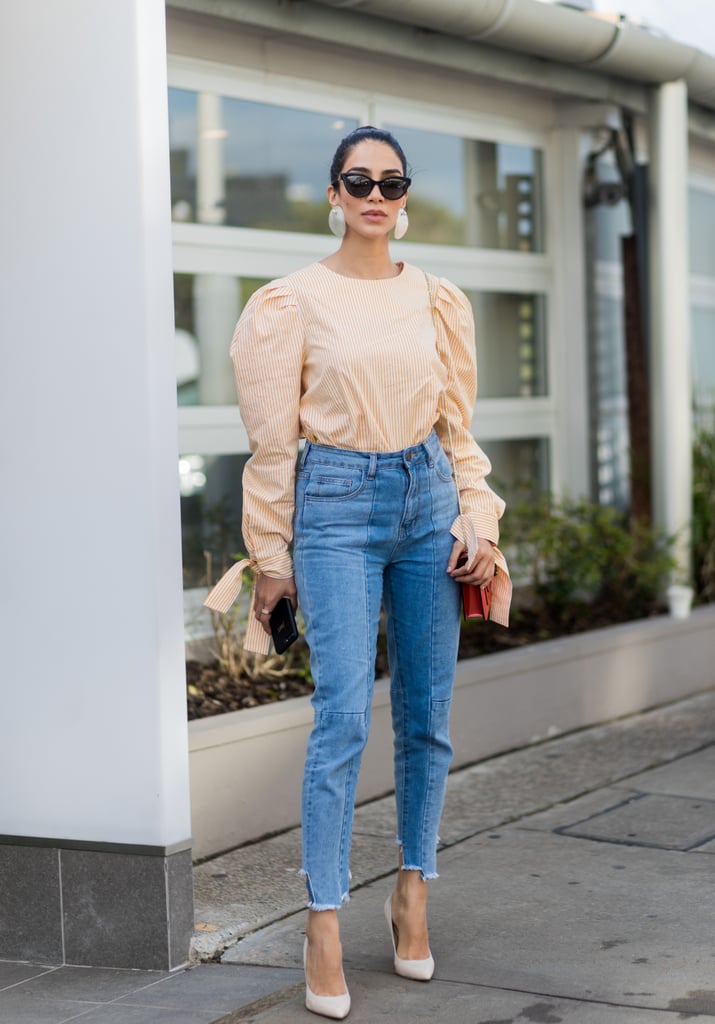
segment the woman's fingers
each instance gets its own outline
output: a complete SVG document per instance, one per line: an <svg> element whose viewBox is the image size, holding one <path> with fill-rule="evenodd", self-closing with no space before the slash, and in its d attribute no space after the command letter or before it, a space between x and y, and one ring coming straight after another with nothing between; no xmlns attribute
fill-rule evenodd
<svg viewBox="0 0 715 1024"><path fill-rule="evenodd" d="M479 538L477 553L471 566L464 565L458 566L457 562L464 549L458 541L452 551L447 570L457 582L478 585L485 585L493 578L495 570L494 546L489 541ZM451 567L454 557L454 568Z"/></svg>
<svg viewBox="0 0 715 1024"><path fill-rule="evenodd" d="M447 573L454 574L457 569L457 563L460 557L465 551L463 544L459 541L454 541L447 566Z"/></svg>
<svg viewBox="0 0 715 1024"><path fill-rule="evenodd" d="M296 604L296 590L295 583L293 578L276 579L263 575L256 577L254 600L254 614L266 633L270 634L270 616L278 601L283 597L288 597L295 610Z"/></svg>

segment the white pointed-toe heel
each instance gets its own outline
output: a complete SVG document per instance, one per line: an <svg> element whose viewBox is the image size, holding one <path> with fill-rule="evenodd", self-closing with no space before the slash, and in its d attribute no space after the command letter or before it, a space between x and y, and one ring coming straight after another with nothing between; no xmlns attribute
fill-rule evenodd
<svg viewBox="0 0 715 1024"><path fill-rule="evenodd" d="M408 979L422 981L428 981L433 977L435 966L434 960L431 954L428 958L417 960L405 959L398 957L397 950L398 933L392 917L392 897L389 896L385 904L385 916L388 926L392 943L394 960L394 969L397 974Z"/></svg>
<svg viewBox="0 0 715 1024"><path fill-rule="evenodd" d="M306 936L303 949L303 956L306 990L305 1005L307 1010L319 1015L338 1020L344 1019L350 1011L351 1005L351 998L346 986L346 993L336 996L327 996L314 994L308 985L307 974L307 962L308 940Z"/></svg>

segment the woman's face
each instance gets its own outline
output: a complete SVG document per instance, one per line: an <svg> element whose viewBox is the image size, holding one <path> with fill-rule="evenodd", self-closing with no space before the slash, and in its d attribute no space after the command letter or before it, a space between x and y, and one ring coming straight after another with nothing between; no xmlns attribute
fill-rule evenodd
<svg viewBox="0 0 715 1024"><path fill-rule="evenodd" d="M344 212L347 230L353 231L366 237L374 237L387 234L394 228L399 209L406 205L407 195L395 200L386 200L376 185L366 198L356 198L350 195L341 180L338 189L328 185L328 197L331 205L340 205ZM368 139L358 144L349 152L341 173L354 172L366 175L376 181L391 177L404 175L402 164L394 150L386 143Z"/></svg>

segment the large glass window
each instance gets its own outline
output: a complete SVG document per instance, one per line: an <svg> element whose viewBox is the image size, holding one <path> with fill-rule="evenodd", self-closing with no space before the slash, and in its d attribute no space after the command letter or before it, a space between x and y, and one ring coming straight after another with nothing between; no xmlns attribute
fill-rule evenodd
<svg viewBox="0 0 715 1024"><path fill-rule="evenodd" d="M326 190L329 177L329 161L340 139L358 125L354 119L263 103L170 88L169 99L173 218L180 221L304 232L324 232L328 209Z"/></svg>
<svg viewBox="0 0 715 1024"><path fill-rule="evenodd" d="M179 405L235 405L235 388L229 356L229 347L238 317L251 294L265 283L265 279L236 277L216 274L174 274L174 289L176 336L177 392Z"/></svg>
<svg viewBox="0 0 715 1024"><path fill-rule="evenodd" d="M526 252L542 252L544 248L542 217L541 151L527 146L465 138L388 124L402 145L412 170L413 182L409 197L410 239L414 241Z"/></svg>
<svg viewBox="0 0 715 1024"><path fill-rule="evenodd" d="M689 223L690 267L691 273L715 278L715 246L712 241L715 236L715 192L708 192L698 189L691 189L689 193Z"/></svg>
<svg viewBox="0 0 715 1024"><path fill-rule="evenodd" d="M597 292L595 299L595 316L592 324L593 364L594 370L592 384L596 400L592 459L594 466L597 498L602 503L626 509L630 502L630 467L628 410L622 299ZM601 275L599 282L607 281L607 275Z"/></svg>
<svg viewBox="0 0 715 1024"><path fill-rule="evenodd" d="M474 312L480 398L498 398L542 396L547 394L545 300L543 296L517 293L495 293L467 291Z"/></svg>
<svg viewBox="0 0 715 1024"><path fill-rule="evenodd" d="M692 188L689 195L690 231L690 261L693 278L691 296L691 347L693 366L694 403L696 414L709 426L712 422L712 417L715 410L715 247L712 242L715 235L715 191L707 191L703 188Z"/></svg>
<svg viewBox="0 0 715 1024"><path fill-rule="evenodd" d="M587 254L587 286L589 293L588 325L590 354L590 405L591 429L590 440L592 485L594 500L626 509L630 502L630 434L629 430L625 350L623 299L623 237L632 234L630 210L625 198L611 205L604 204L589 207L586 214ZM597 177L600 182L620 182L619 172L610 152L601 156L597 162Z"/></svg>
<svg viewBox="0 0 715 1024"><path fill-rule="evenodd" d="M715 304L713 308L703 308L695 307L691 309L691 323L694 393L695 404L699 413L710 414L715 410Z"/></svg>
<svg viewBox="0 0 715 1024"><path fill-rule="evenodd" d="M489 479L490 485L510 504L515 501L529 498L549 489L549 443L547 438L526 438L499 441L491 440L478 442L491 462L493 469Z"/></svg>
<svg viewBox="0 0 715 1024"><path fill-rule="evenodd" d="M183 454L179 460L184 588L206 586L209 572L213 582L234 562L235 556L244 550L241 529L242 505L241 476L249 454L218 455Z"/></svg>

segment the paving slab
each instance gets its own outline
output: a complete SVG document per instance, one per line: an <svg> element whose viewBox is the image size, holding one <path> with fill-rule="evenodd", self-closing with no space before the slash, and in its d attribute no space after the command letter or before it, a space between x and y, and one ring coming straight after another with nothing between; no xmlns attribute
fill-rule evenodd
<svg viewBox="0 0 715 1024"><path fill-rule="evenodd" d="M680 758L676 763L653 769L647 772L631 776L628 780L628 787L644 792L665 794L675 796L689 796L715 801L715 744L696 753Z"/></svg>
<svg viewBox="0 0 715 1024"><path fill-rule="evenodd" d="M57 969L50 966L4 961L0 961L0 991L29 981Z"/></svg>
<svg viewBox="0 0 715 1024"><path fill-rule="evenodd" d="M98 1003L109 1002L135 992L140 988L148 987L160 980L174 977L168 972L156 971L138 971L119 969L64 966L43 973L27 981L22 987L22 991L26 994L47 999L68 999Z"/></svg>
<svg viewBox="0 0 715 1024"><path fill-rule="evenodd" d="M149 1007L168 1010L190 1010L213 1011L214 1016L255 1002L276 991L303 981L302 965L296 970L267 969L259 967L247 967L238 968L216 964L204 964L183 972L144 988L116 1001L115 1005L126 1007Z"/></svg>
<svg viewBox="0 0 715 1024"><path fill-rule="evenodd" d="M94 1008L101 1009L101 1005L67 999L47 999L24 992L21 986L0 992L0 1024L60 1024L86 1014Z"/></svg>
<svg viewBox="0 0 715 1024"><path fill-rule="evenodd" d="M568 827L608 810L633 797L639 795L638 791L626 786L612 785L573 799L557 803L546 810L525 816L514 823L523 829L534 829L544 831L556 830Z"/></svg>
<svg viewBox="0 0 715 1024"><path fill-rule="evenodd" d="M639 793L615 805L563 829L563 834L631 845L640 845L685 851L704 844L715 837L715 802L698 798Z"/></svg>

